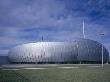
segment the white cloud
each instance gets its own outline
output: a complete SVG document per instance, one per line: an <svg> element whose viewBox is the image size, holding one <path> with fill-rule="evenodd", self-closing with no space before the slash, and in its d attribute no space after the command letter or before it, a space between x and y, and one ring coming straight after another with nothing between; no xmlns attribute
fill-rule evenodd
<svg viewBox="0 0 110 82"><path fill-rule="evenodd" d="M65 4L55 0L43 0L45 1L39 0L35 0L31 2L29 1L20 1L22 2L16 1L5 1L5 2L2 0L3 2L0 7L2 7L2 8L1 12L3 13L2 15L0 14L1 21L3 21L0 27L1 32L0 43L1 47L8 47L14 45L31 42L38 41L40 36L45 35L43 36L47 39L45 40L61 41L65 41L72 40L75 38L83 37L82 36L82 21L84 17L85 21L85 30L86 38L92 39L101 42L102 39L100 38L99 34L103 32L105 35L106 38L110 33L109 34L109 29L105 29L105 25L97 24L93 22L89 22L91 21L89 17L85 17L79 16L81 15L74 15L78 12L74 10L73 9L72 14L68 13L68 9L67 9ZM24 31L25 30L30 28L39 28L37 29L44 28L53 28L57 29L55 33L55 31L49 31L45 30L41 31L38 33L36 33L37 37L35 38L33 38L37 40L32 41L33 39L28 39L24 36L27 36L32 35L32 32ZM110 46L110 45L104 45L109 49L110 49L108 46ZM23 35L24 37L25 38L21 38ZM73 7L75 6L71 5L69 6L73 6ZM90 11L90 9L86 11ZM108 41L107 37L106 40ZM110 42L106 43L109 44L109 43ZM81 10L80 12L82 13ZM89 2L88 4L90 4ZM8 49L10 48L6 48ZM1 50L0 52L2 52ZM4 50L3 52L5 52ZM86 6L87 8L87 5Z"/></svg>

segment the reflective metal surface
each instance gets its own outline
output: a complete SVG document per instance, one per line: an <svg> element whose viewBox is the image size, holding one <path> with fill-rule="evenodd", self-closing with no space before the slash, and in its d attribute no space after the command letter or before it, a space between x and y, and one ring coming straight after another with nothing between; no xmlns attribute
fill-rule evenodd
<svg viewBox="0 0 110 82"><path fill-rule="evenodd" d="M20 45L14 48L9 51L9 57L8 55L10 62L32 62L36 63L41 62L72 62L79 61L77 62L84 61L100 61L101 63L101 49L102 45L99 43L95 41L87 39L78 39L72 42L44 42L32 43ZM109 57L109 54L105 47L104 48L104 62L107 62Z"/></svg>

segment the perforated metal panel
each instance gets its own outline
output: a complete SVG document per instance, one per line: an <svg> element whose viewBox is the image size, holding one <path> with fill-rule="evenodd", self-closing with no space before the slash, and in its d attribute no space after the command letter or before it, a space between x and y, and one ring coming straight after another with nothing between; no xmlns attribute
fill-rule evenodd
<svg viewBox="0 0 110 82"><path fill-rule="evenodd" d="M99 43L95 41L87 39L78 39L72 42L44 42L32 43L20 45L16 47L11 49L9 52L9 58L11 62L36 62L34 63L43 62L66 62L83 61L101 61L101 49L102 45ZM104 48L104 62L107 62L109 57L109 54L105 47Z"/></svg>

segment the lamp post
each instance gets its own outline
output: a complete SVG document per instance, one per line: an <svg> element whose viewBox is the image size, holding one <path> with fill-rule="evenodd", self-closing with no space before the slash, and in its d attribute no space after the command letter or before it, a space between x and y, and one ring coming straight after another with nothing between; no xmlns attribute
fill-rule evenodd
<svg viewBox="0 0 110 82"><path fill-rule="evenodd" d="M78 42L75 40L75 43L77 51L76 59L76 61L79 54L79 51L78 53L79 50L78 51L79 48ZM80 62L81 65L81 59L79 60Z"/></svg>
<svg viewBox="0 0 110 82"><path fill-rule="evenodd" d="M103 67L103 44L101 48L102 60L102 69ZM103 35L105 34L100 34L101 37L105 36Z"/></svg>

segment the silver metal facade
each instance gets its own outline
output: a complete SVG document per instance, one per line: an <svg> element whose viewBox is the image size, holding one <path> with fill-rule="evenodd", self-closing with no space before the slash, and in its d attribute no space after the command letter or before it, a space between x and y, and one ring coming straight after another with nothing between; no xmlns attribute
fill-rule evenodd
<svg viewBox="0 0 110 82"><path fill-rule="evenodd" d="M84 61L101 61L101 49L102 45L99 43L95 41L87 39L78 39L72 42L44 42L32 43L20 45L11 49L8 54L9 54L8 56L10 61L13 62L32 62L36 63L41 62L67 62ZM105 47L104 48L104 62L107 62L109 57L109 54Z"/></svg>

